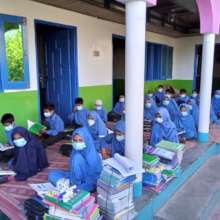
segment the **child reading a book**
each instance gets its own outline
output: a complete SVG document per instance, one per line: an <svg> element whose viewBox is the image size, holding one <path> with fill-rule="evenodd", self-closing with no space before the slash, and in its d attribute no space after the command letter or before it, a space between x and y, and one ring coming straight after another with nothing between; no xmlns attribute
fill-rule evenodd
<svg viewBox="0 0 220 220"><path fill-rule="evenodd" d="M72 139L72 145L73 149L70 160L69 167L69 171L56 170L49 172L48 177L49 181L55 185L60 178L65 178L70 180L71 185L76 185L80 189L82 189L91 192L95 190L97 181L101 173L102 169L102 163L101 158L95 148L95 146L91 136L86 127L82 127L84 128L79 128L74 131Z"/></svg>
<svg viewBox="0 0 220 220"><path fill-rule="evenodd" d="M3 115L1 119L1 122L4 128L7 143L3 146L6 147L13 146L13 142L11 136L12 133L15 128L16 128L15 119L12 113L7 113ZM9 160L13 155L13 149L7 149L9 150L2 151L0 154L0 159L7 160Z"/></svg>
<svg viewBox="0 0 220 220"><path fill-rule="evenodd" d="M46 154L43 146L37 138L33 136L24 128L20 127L17 127L13 130L12 135L12 140L14 144L15 148L14 149L14 153L13 168L16 173L15 179L19 181L22 181L36 174L40 171L48 166L48 163Z"/></svg>
<svg viewBox="0 0 220 220"><path fill-rule="evenodd" d="M64 138L64 123L60 116L57 114L56 114L55 110L54 105L50 104L48 104L44 106L44 110L45 124L47 126L48 130L47 130L42 129L40 132L42 137L43 144L46 146L52 145L57 142Z"/></svg>

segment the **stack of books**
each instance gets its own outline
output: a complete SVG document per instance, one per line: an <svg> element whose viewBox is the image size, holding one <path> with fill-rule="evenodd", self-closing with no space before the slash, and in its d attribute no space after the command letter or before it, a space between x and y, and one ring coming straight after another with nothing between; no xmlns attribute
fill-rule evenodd
<svg viewBox="0 0 220 220"><path fill-rule="evenodd" d="M121 219L119 220L127 219L132 219L136 214L134 209L133 194L133 184L136 179L136 174L144 172L142 169L137 169L134 163L128 159L117 154L115 154L114 158L106 159L108 160L103 161L103 170L97 185L97 200L100 207L101 213L105 219Z"/></svg>
<svg viewBox="0 0 220 220"><path fill-rule="evenodd" d="M182 159L184 145L180 144L173 143L165 141L162 141L156 145L156 149L155 147L148 146L144 147L143 161L143 165L145 170L145 172L143 176L143 184L145 188L159 193L167 184L167 183L175 177L178 176L181 171L181 167L180 166Z"/></svg>

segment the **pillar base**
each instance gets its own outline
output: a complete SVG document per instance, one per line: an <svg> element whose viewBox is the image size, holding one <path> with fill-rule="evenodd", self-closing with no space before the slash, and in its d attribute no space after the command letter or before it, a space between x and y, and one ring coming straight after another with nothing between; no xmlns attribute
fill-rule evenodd
<svg viewBox="0 0 220 220"><path fill-rule="evenodd" d="M200 132L198 134L198 141L201 143L207 143L208 142L208 138L209 134L208 133Z"/></svg>
<svg viewBox="0 0 220 220"><path fill-rule="evenodd" d="M133 185L133 198L136 199L140 197L141 197L142 193L142 182L135 182Z"/></svg>

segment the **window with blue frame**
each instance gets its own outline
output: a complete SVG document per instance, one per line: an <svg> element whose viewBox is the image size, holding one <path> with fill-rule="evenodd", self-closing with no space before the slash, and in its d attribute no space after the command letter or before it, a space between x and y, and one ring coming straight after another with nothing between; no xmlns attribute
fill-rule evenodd
<svg viewBox="0 0 220 220"><path fill-rule="evenodd" d="M0 73L0 90L15 89L24 89L29 87L29 79L28 60L27 56L26 23L26 19L22 17L12 16L0 14Z"/></svg>
<svg viewBox="0 0 220 220"><path fill-rule="evenodd" d="M169 46L165 45L147 42L146 45L146 49L145 64L146 62L145 71L145 80L148 81L157 80L161 80L172 79L172 74L173 54L173 48Z"/></svg>

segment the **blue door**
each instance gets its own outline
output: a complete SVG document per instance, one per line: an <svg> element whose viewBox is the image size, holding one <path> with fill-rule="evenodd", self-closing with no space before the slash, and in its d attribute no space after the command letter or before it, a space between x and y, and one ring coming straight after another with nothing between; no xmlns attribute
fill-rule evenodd
<svg viewBox="0 0 220 220"><path fill-rule="evenodd" d="M46 103L51 103L55 105L56 112L62 117L66 123L68 115L71 112L73 105L74 100L78 94L77 82L76 53L76 44L73 42L76 42L76 34L74 29L62 28L57 28L56 31L50 31L45 34L44 49L44 65L45 69L44 76L45 91L44 96L45 94L44 100L45 98Z"/></svg>

